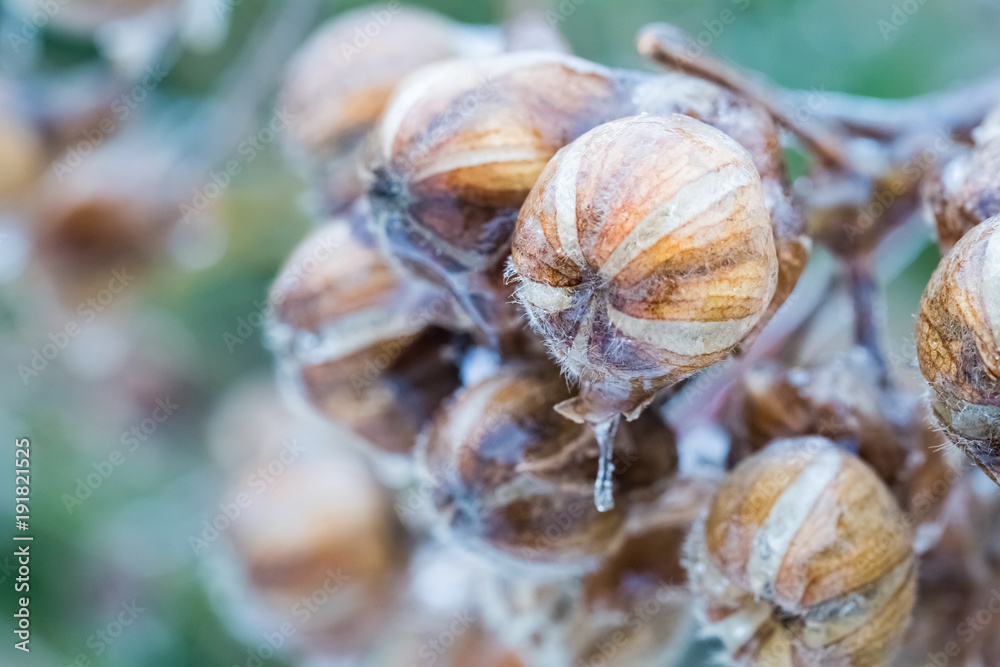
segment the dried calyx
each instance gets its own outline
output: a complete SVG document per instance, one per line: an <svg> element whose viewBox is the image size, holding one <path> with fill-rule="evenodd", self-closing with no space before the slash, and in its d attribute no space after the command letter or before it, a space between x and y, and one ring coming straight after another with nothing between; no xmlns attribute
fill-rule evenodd
<svg viewBox="0 0 1000 667"><path fill-rule="evenodd" d="M403 279L353 232L350 221L339 219L318 230L300 244L275 282L269 301L276 306L268 328L269 340L278 357L285 380L327 418L358 433L375 448L386 452L407 453L413 450L418 432L444 399L459 386L459 380L453 338L441 325L457 328L451 296L419 281Z"/></svg>
<svg viewBox="0 0 1000 667"><path fill-rule="evenodd" d="M362 9L342 14L320 27L295 55L285 79L282 95L284 110L289 117L290 127L285 144L293 159L303 165L317 180L324 210L335 212L347 207L363 191L356 169L365 137L383 111L395 86L409 74L426 65L460 56L481 55L501 50L500 30L464 26L432 12L414 7L400 7L394 11ZM374 19L379 27L377 38L369 38L364 31L369 30Z"/></svg>
<svg viewBox="0 0 1000 667"><path fill-rule="evenodd" d="M961 151L950 160L942 164L926 183L925 194L936 221L940 246L943 254L947 254L964 234L987 219L1000 214L1000 189L997 185L1000 180L1000 106L973 132L974 145Z"/></svg>
<svg viewBox="0 0 1000 667"><path fill-rule="evenodd" d="M693 529L686 546L689 575L708 633L719 638L734 661L747 665L845 665L871 667L885 664L903 636L914 603L916 569L910 530L900 509L884 484L864 463L821 437L778 441L742 463L728 477L711 502L704 520Z"/></svg>
<svg viewBox="0 0 1000 667"><path fill-rule="evenodd" d="M931 279L922 297L916 332L917 352L921 370L931 387L930 401L933 412L948 439L971 458L996 482L1000 473L1000 215L984 222L967 233L941 263Z"/></svg>
<svg viewBox="0 0 1000 667"><path fill-rule="evenodd" d="M586 426L567 420L553 410L555 403L570 396L564 382L551 366L511 367L458 393L438 415L423 437L419 457L425 478L434 486L433 502L443 534L460 547L498 562L542 572L591 569L613 544L633 503L652 495L677 466L672 433L652 415L618 432L614 488L620 501L614 509L601 514L592 501L594 479L599 465L599 447L593 434Z"/></svg>
<svg viewBox="0 0 1000 667"><path fill-rule="evenodd" d="M598 425L622 412L633 418L656 391L726 357L762 318L775 292L778 269L771 226L758 174L748 153L724 133L687 116L642 116L602 124L561 150L548 165L522 208L514 238L510 275L517 281L517 297L566 374L584 384L582 395L559 409L572 418Z"/></svg>

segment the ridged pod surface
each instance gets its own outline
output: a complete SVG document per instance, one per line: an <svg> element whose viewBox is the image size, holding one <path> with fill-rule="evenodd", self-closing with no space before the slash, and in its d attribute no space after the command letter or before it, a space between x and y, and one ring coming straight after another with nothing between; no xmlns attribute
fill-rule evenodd
<svg viewBox="0 0 1000 667"><path fill-rule="evenodd" d="M942 261L932 277L923 295L916 328L917 355L921 370L932 389L931 406L947 437L968 455L996 482L1000 471L1000 215L985 221L968 232Z"/></svg>
<svg viewBox="0 0 1000 667"><path fill-rule="evenodd" d="M622 387L629 391L650 392L724 358L760 320L776 289L777 263L770 220L762 196L759 175L745 150L723 133L690 117L645 115L621 119L599 126L562 150L548 165L522 209L515 234L511 266L519 300L565 372L574 379Z"/></svg>
<svg viewBox="0 0 1000 667"><path fill-rule="evenodd" d="M738 664L798 667L874 667L885 664L905 632L915 600L915 561L910 530L902 513L886 486L863 462L821 437L780 440L737 466L713 498L704 521L693 529L686 546L689 575L709 632L719 637Z"/></svg>

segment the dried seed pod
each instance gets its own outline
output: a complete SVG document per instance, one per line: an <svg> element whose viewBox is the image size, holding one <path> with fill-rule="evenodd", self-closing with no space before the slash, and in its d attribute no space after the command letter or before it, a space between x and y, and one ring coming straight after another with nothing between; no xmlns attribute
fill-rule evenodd
<svg viewBox="0 0 1000 667"><path fill-rule="evenodd" d="M181 217L176 194L164 177L175 164L161 145L151 145L148 137L139 132L120 136L101 145L86 157L86 164L75 163L68 154L52 163L41 184L32 221L38 258L72 302L87 297L108 284L117 272L137 276L165 255L170 234Z"/></svg>
<svg viewBox="0 0 1000 667"><path fill-rule="evenodd" d="M971 149L963 151L939 167L925 185L926 198L935 217L942 254L947 254L965 233L987 219L1000 214L1000 108L997 108L973 133L975 145Z"/></svg>
<svg viewBox="0 0 1000 667"><path fill-rule="evenodd" d="M1000 215L982 223L966 234L943 260L932 277L923 295L916 330L917 355L921 370L932 389L931 402L933 413L950 441L971 457L995 482L1000 471L1000 327Z"/></svg>
<svg viewBox="0 0 1000 667"><path fill-rule="evenodd" d="M885 664L905 632L915 600L915 561L910 530L894 498L870 468L826 439L816 437L777 441L736 468L716 494L703 521L693 529L686 546L689 575L709 632L719 637L736 662L748 665L850 665L854 667L872 667Z"/></svg>
<svg viewBox="0 0 1000 667"><path fill-rule="evenodd" d="M611 70L578 58L549 52L522 52L482 59L453 62L424 68L400 85L371 137L363 171L375 216L375 229L385 252L401 264L452 289L475 320L488 333L517 323L519 317L497 290L519 208L547 162L559 148L600 122L618 117L625 90Z"/></svg>
<svg viewBox="0 0 1000 667"><path fill-rule="evenodd" d="M769 217L763 201L759 176L747 152L724 133L687 116L636 116L601 125L560 151L545 170L522 209L513 242L512 275L518 282L517 297L567 375L597 389L597 400L583 395L577 403L562 407L566 413L596 423L618 412L633 413L656 391L726 357L758 323L775 292L778 269Z"/></svg>
<svg viewBox="0 0 1000 667"><path fill-rule="evenodd" d="M676 459L671 432L664 426L647 425L631 434L626 428L619 433L614 484L622 503L611 511L600 513L592 503L593 482L598 466L598 445L589 428L562 418L551 408L569 395L565 383L550 366L509 368L459 393L440 413L422 438L421 459L426 479L434 486L433 500L441 525L458 546L496 561L565 571L566 567L592 568L616 538L632 502L654 492L657 484L675 469Z"/></svg>
<svg viewBox="0 0 1000 667"><path fill-rule="evenodd" d="M436 324L453 323L451 296L419 281L403 281L381 257L353 234L350 222L340 219L320 229L301 243L275 282L270 300L276 306L268 330L270 343L282 364L282 371L303 396L325 416L359 434L379 450L397 453L410 453L417 434L441 401L459 386L458 370L450 348L451 336Z"/></svg>
<svg viewBox="0 0 1000 667"><path fill-rule="evenodd" d="M709 482L673 478L665 492L649 505L634 507L620 541L598 570L580 577L541 582L501 575L491 578L481 592L486 622L494 627L505 642L517 649L529 666L611 664L621 667L676 664L695 633L691 594L686 589L687 576L681 561L683 541L692 523L703 510L715 487Z"/></svg>
<svg viewBox="0 0 1000 667"><path fill-rule="evenodd" d="M0 86L0 208L23 197L28 189L32 187L44 169L45 157L42 138L33 126L5 107L3 97L4 90Z"/></svg>
<svg viewBox="0 0 1000 667"><path fill-rule="evenodd" d="M858 456L872 466L883 480L891 486L905 473L907 460L912 453L922 425L914 414L918 400L883 386L877 364L868 350L854 347L835 354L820 363L801 368L788 368L777 363L768 363L752 368L744 375L740 391L734 402L729 426L735 437L731 457L738 460L763 448L774 440L805 435L819 435L857 449Z"/></svg>
<svg viewBox="0 0 1000 667"><path fill-rule="evenodd" d="M285 141L290 154L317 175L327 211L339 211L361 194L362 183L356 174L364 138L384 109L395 86L410 73L428 64L474 53L482 54L500 51L500 32L482 29L473 34L471 29L430 11L411 7L370 7L344 13L322 25L294 56L285 79L282 95L285 110L292 120Z"/></svg>
<svg viewBox="0 0 1000 667"><path fill-rule="evenodd" d="M406 572L410 541L392 510L388 496L356 454L347 449L310 451L306 442L297 445L307 451L285 457L253 463L235 477L236 482L224 497L240 510L225 533L246 576L251 600L260 611L265 629L272 630L291 620L297 630L290 640L300 648L319 649L345 655L364 649L385 625L396 606Z"/></svg>

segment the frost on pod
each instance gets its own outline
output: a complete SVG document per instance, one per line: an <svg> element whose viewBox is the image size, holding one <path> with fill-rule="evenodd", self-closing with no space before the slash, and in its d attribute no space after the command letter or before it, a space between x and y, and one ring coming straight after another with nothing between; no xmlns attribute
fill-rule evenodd
<svg viewBox="0 0 1000 667"><path fill-rule="evenodd" d="M618 412L633 413L658 390L726 357L757 324L774 295L778 271L772 231L757 172L748 153L724 133L689 117L644 115L614 121L595 128L560 151L548 165L522 208L514 238L511 275L517 282L517 297L567 376L598 388L603 407L583 397L576 404L562 407L565 412L595 423Z"/></svg>
<svg viewBox="0 0 1000 667"><path fill-rule="evenodd" d="M559 148L600 122L617 117L623 90L609 69L578 58L548 52L523 52L429 66L401 83L370 138L363 170L374 213L374 228L384 250L399 263L454 290L470 314L485 331L518 325L516 313L506 304L510 294L502 288L502 273L519 209L545 165Z"/></svg>
<svg viewBox="0 0 1000 667"><path fill-rule="evenodd" d="M778 441L737 466L713 498L705 517L692 531L685 546L691 583L708 632L719 638L736 663L748 665L830 666L873 667L885 664L903 637L914 603L916 565L907 521L883 482L863 462L820 437Z"/></svg>
<svg viewBox="0 0 1000 667"><path fill-rule="evenodd" d="M458 387L458 370L451 355L449 334L435 325L453 321L450 296L416 280L403 280L378 254L355 236L348 220L338 220L314 232L295 251L274 284L270 300L275 309L268 330L270 343L277 353L285 379L325 416L359 434L378 450L405 454L412 450L419 429L437 407L438 403Z"/></svg>
<svg viewBox="0 0 1000 667"><path fill-rule="evenodd" d="M675 470L676 456L671 432L651 416L634 430L622 429L618 435L614 486L621 502L612 510L601 514L591 500L599 456L597 441L588 427L565 419L553 410L554 404L568 396L564 381L551 368L519 368L515 366L458 393L433 422L422 440L421 462L428 482L433 488L433 501L444 535L460 547L497 563L533 566L535 571L566 572L568 567L577 570L592 568L615 541L633 502L649 494Z"/></svg>
<svg viewBox="0 0 1000 667"><path fill-rule="evenodd" d="M335 211L342 209L361 193L362 185L357 176L357 164L364 138L384 109L395 86L408 74L428 64L472 53L498 51L500 47L497 31L484 30L471 35L471 30L432 12L416 8L395 6L365 8L343 14L321 26L296 54L288 70L282 93L283 105L292 122L285 144L293 158L303 162L319 181L325 209Z"/></svg>
<svg viewBox="0 0 1000 667"><path fill-rule="evenodd" d="M938 238L943 254L947 254L965 233L987 219L1000 214L1000 194L996 185L1000 180L1000 106L973 132L974 146L960 151L955 157L941 165L928 181L925 187L925 195L937 224Z"/></svg>
<svg viewBox="0 0 1000 667"><path fill-rule="evenodd" d="M921 370L932 390L930 399L933 412L949 440L967 454L996 482L1000 471L1000 215L986 221L969 231L943 260L932 277L923 295L916 330L917 355Z"/></svg>
<svg viewBox="0 0 1000 667"><path fill-rule="evenodd" d="M271 632L289 622L297 631L288 639L301 650L348 654L363 650L383 628L394 611L404 581L409 551L409 540L393 512L386 493L355 453L346 450L305 453L275 476L253 463L234 477L234 483L224 497L238 504L240 511L225 534L245 575L250 598L264 629Z"/></svg>

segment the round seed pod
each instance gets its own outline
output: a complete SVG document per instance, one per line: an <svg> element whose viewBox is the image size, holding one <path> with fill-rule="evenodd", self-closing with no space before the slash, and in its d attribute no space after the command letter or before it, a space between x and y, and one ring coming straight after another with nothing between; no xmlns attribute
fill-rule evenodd
<svg viewBox="0 0 1000 667"><path fill-rule="evenodd" d="M987 219L1000 214L1000 188L997 184L1000 179L1000 108L998 108L973 132L974 146L960 153L941 165L925 184L925 196L935 218L942 254L947 254L965 233Z"/></svg>
<svg viewBox="0 0 1000 667"><path fill-rule="evenodd" d="M498 52L501 48L499 31L486 29L475 30L455 23L433 12L413 7L372 7L344 13L322 25L296 53L289 67L281 95L291 124L284 139L287 152L318 180L325 210L335 212L344 208L361 194L363 186L356 172L365 137L383 111L395 86L409 74L426 65L455 57Z"/></svg>
<svg viewBox="0 0 1000 667"><path fill-rule="evenodd" d="M405 580L410 545L408 537L392 511L389 498L359 457L349 450L326 450L321 453L311 451L292 455L293 463L284 463L288 458L257 462L240 471L225 498L236 504L242 496L251 498L224 533L246 577L250 601L268 632L290 621L296 629L289 642L301 650L323 651L341 655L361 652L374 640L394 612ZM276 473L275 460L282 464L281 473Z"/></svg>
<svg viewBox="0 0 1000 667"><path fill-rule="evenodd" d="M269 301L276 306L268 328L269 342L279 358L284 379L323 415L358 434L380 451L405 454L413 451L417 434L442 400L460 385L451 335L437 324L453 322L451 296L419 281L403 280L377 253L355 236L348 221L339 219L317 231L301 243L276 280Z"/></svg>
<svg viewBox="0 0 1000 667"><path fill-rule="evenodd" d="M689 576L708 631L719 638L736 663L748 665L845 665L871 667L885 664L897 647L907 627L915 599L915 562L909 525L887 488L863 462L820 437L777 441L736 468L713 497L704 520L694 527L686 545Z"/></svg>
<svg viewBox="0 0 1000 667"><path fill-rule="evenodd" d="M655 492L657 485L677 467L672 435L665 426L642 422L646 430L621 429L616 443L614 487L617 503L612 510L601 513L594 506L593 496L599 456L598 444L590 428L563 418L551 408L569 395L564 382L550 367L509 368L461 392L440 412L422 439L420 458L425 478L433 488L432 498L439 525L447 538L460 547L490 560L540 571L593 568L615 540L632 503Z"/></svg>
<svg viewBox="0 0 1000 667"><path fill-rule="evenodd" d="M522 209L514 236L511 275L517 282L517 297L567 376L599 388L597 406L585 395L575 404L562 407L567 414L596 422L618 412L633 414L658 390L726 357L758 323L775 293L778 270L772 231L757 172L745 150L721 132L687 116L634 116L601 125L560 151L545 170Z"/></svg>
<svg viewBox="0 0 1000 667"><path fill-rule="evenodd" d="M1000 474L1000 215L982 223L967 233L941 262L923 294L916 330L917 355L921 371L933 390L930 399L933 413L949 440L964 452L995 482Z"/></svg>
<svg viewBox="0 0 1000 667"><path fill-rule="evenodd" d="M611 70L575 57L540 51L505 54L489 58L453 62L427 67L401 83L370 139L363 172L374 213L374 228L385 253L411 270L452 289L479 326L488 332L517 324L518 316L507 304L507 294L498 290L518 211L543 168L558 149L598 123L618 117L625 90Z"/></svg>

